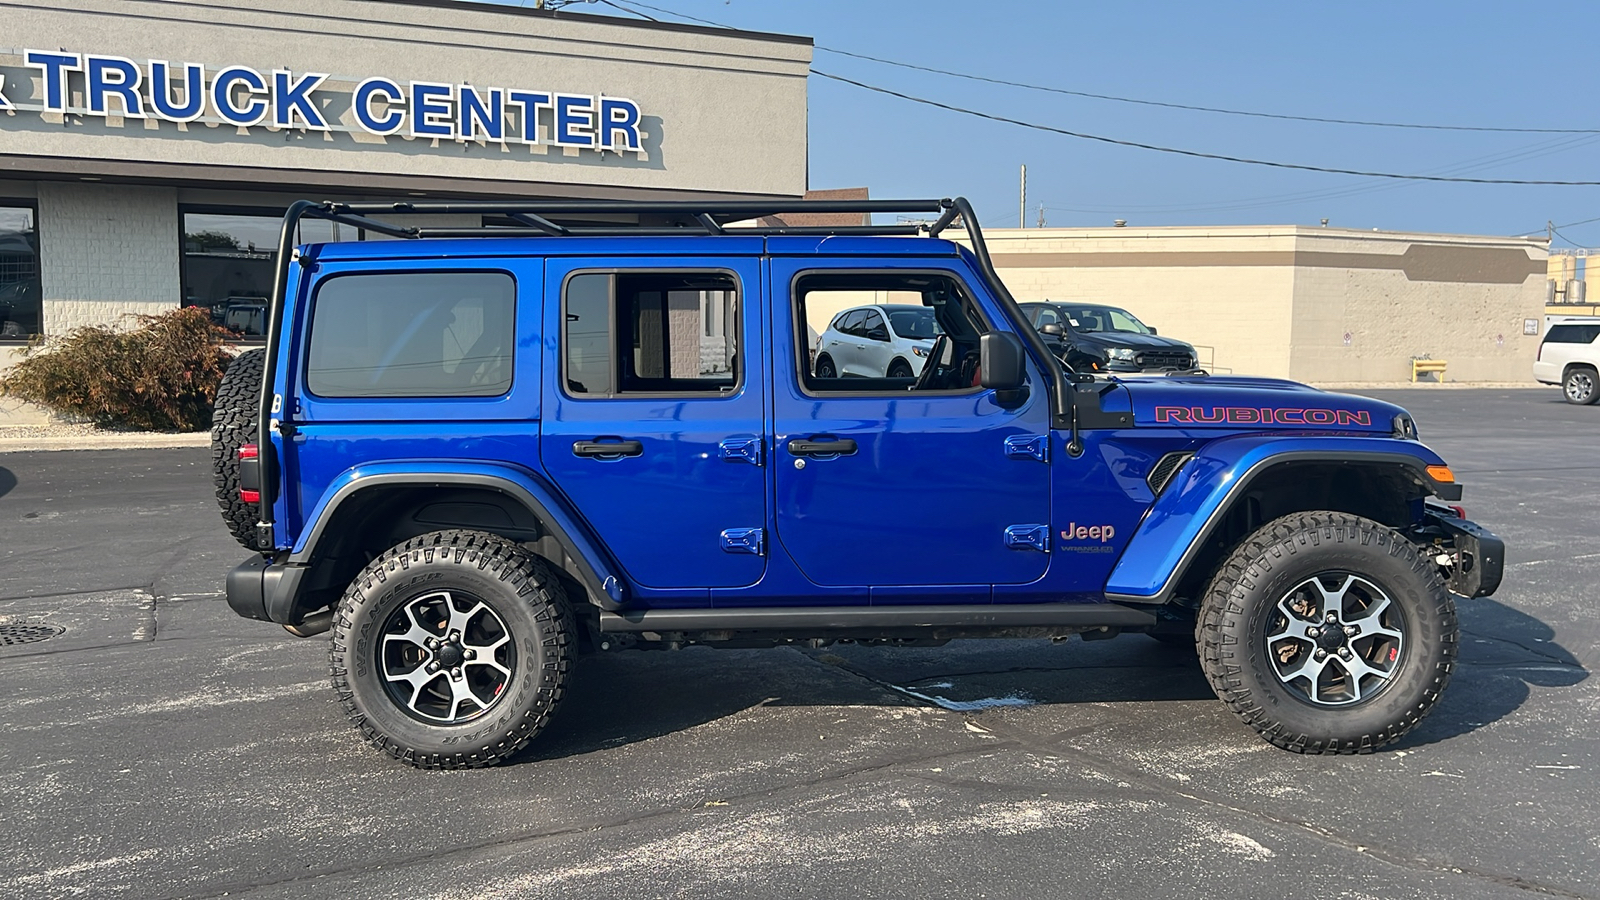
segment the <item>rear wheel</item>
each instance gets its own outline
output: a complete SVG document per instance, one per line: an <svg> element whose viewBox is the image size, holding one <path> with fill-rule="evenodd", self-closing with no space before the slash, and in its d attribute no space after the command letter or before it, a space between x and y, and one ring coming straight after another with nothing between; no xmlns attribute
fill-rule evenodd
<svg viewBox="0 0 1600 900"><path fill-rule="evenodd" d="M896 358L891 363L885 375L891 378L912 378L914 374L909 363L902 359Z"/></svg>
<svg viewBox="0 0 1600 900"><path fill-rule="evenodd" d="M1397 532L1371 520L1335 512L1298 513L1273 521L1246 539L1222 565L1203 600L1198 635L1202 668L1220 698L1265 739L1282 748L1305 753L1364 753L1395 741L1418 724L1434 706L1452 674L1459 636L1453 600L1432 562Z"/></svg>
<svg viewBox="0 0 1600 900"><path fill-rule="evenodd" d="M1563 392L1567 402L1577 405L1587 405L1595 403L1600 397L1600 390L1597 390L1597 374L1595 369L1579 366L1568 370L1563 381Z"/></svg>
<svg viewBox="0 0 1600 900"><path fill-rule="evenodd" d="M211 459L216 496L223 518L230 532L240 544L251 550L269 549L257 544L255 527L258 520L257 505L244 502L239 495L239 447L255 441L259 413L260 393L264 369L264 349L252 349L239 354L229 366L218 388L211 432Z"/></svg>
<svg viewBox="0 0 1600 900"><path fill-rule="evenodd" d="M818 357L815 366L815 373L816 377L826 379L838 378L836 367L830 356L823 354Z"/></svg>
<svg viewBox="0 0 1600 900"><path fill-rule="evenodd" d="M570 663L572 621L560 580L545 561L512 542L492 534L469 531L442 531L419 536L382 554L358 575L336 608L330 657L333 686L350 720L374 748L417 768L450 769L495 765L517 752L544 728L562 697Z"/></svg>

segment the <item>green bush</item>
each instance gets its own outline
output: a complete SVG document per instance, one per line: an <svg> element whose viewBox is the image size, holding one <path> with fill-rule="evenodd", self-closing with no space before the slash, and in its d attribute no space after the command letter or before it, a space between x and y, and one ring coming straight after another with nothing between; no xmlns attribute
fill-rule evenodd
<svg viewBox="0 0 1600 900"><path fill-rule="evenodd" d="M39 404L57 413L87 419L99 425L157 431L194 431L209 428L216 391L231 357L222 343L229 333L213 324L206 309L190 307L155 316L137 316L139 326L129 331L99 325L79 328L63 337L33 344L26 352L25 358L0 380L0 394Z"/></svg>

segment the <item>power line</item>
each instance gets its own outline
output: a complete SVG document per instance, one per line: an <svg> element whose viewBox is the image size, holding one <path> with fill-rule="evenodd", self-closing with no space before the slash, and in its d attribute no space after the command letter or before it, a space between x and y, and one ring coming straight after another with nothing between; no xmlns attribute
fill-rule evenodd
<svg viewBox="0 0 1600 900"><path fill-rule="evenodd" d="M816 49L824 52L912 70L992 84L1092 99L1181 110L1280 120L1387 128L1475 132L1568 134L1600 134L1600 129L1578 129L1466 126L1393 122L1284 114L1175 103L1087 92L976 75L887 59L818 45Z"/></svg>
<svg viewBox="0 0 1600 900"><path fill-rule="evenodd" d="M1537 186L1600 186L1600 181L1586 181L1527 179L1494 179L1395 173L1329 167L1241 157L1157 145L1074 131L957 106L858 81L812 68L811 73L825 78L901 99L970 116L1056 134L1114 145L1197 158L1284 169L1410 181Z"/></svg>
<svg viewBox="0 0 1600 900"><path fill-rule="evenodd" d="M906 69L991 84L1098 100L1171 109L1237 116L1303 122L1401 129L1467 132L1549 134L1600 134L1600 128L1582 129L1470 126L1395 122L1286 114L1176 103L1081 91L984 76L916 64L840 49L818 44L813 46L818 51ZM716 27L733 29L730 25L685 14L633 0L624 0L627 7L637 7ZM624 7L611 0L597 0L620 9ZM649 18L635 9L629 12Z"/></svg>

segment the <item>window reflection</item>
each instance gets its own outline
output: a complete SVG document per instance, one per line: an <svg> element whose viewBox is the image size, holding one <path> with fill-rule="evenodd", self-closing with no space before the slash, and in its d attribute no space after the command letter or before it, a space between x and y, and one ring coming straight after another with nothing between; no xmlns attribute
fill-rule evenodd
<svg viewBox="0 0 1600 900"><path fill-rule="evenodd" d="M283 218L281 211L185 211L182 215L183 238L182 275L185 306L208 307L213 322L245 338L264 336L267 301L271 294L277 266L277 249ZM312 218L301 221L297 244L362 240L359 228Z"/></svg>
<svg viewBox="0 0 1600 900"><path fill-rule="evenodd" d="M30 206L0 205L0 340L24 340L41 333L42 305L39 259L39 248L35 212Z"/></svg>

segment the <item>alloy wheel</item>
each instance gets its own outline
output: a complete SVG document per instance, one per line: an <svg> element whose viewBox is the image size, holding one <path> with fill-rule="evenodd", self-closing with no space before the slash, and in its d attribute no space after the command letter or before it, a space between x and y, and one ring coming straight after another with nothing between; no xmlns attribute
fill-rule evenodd
<svg viewBox="0 0 1600 900"><path fill-rule="evenodd" d="M455 725L480 717L490 709L512 681L516 666L515 645L503 620L487 603L469 593L458 591L435 591L406 600L389 615L377 651L377 664L392 702L408 714L429 723Z"/></svg>
<svg viewBox="0 0 1600 900"><path fill-rule="evenodd" d="M1364 577L1344 572L1325 572L1297 584L1280 599L1266 626L1265 645L1273 672L1295 697L1318 707L1349 706L1369 701L1389 686L1404 661L1406 625L1403 612L1379 586Z"/></svg>

